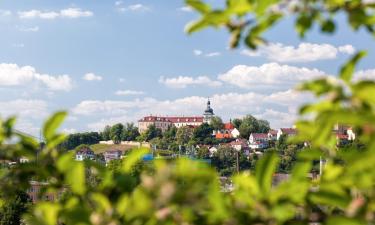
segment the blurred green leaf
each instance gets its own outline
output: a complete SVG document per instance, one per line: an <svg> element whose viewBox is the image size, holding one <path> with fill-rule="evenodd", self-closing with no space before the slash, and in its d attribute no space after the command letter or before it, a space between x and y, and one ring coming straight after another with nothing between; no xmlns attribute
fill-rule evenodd
<svg viewBox="0 0 375 225"><path fill-rule="evenodd" d="M268 153L270 154L266 154L257 162L256 166L256 170L255 173L258 184L261 191L266 195L268 194L271 188L272 182L272 178L277 166L279 160L276 154L274 153Z"/></svg>
<svg viewBox="0 0 375 225"><path fill-rule="evenodd" d="M352 75L353 75L356 64L358 63L360 59L367 55L368 54L364 51L361 51L356 54L356 55L352 57L350 61L345 64L341 69L340 74L340 78L346 82L348 83L352 79Z"/></svg>
<svg viewBox="0 0 375 225"><path fill-rule="evenodd" d="M48 119L47 120L44 125L43 130L43 134L47 141L47 142L52 139L55 135L57 129L62 123L67 115L68 114L64 111L59 111L61 112L57 112Z"/></svg>

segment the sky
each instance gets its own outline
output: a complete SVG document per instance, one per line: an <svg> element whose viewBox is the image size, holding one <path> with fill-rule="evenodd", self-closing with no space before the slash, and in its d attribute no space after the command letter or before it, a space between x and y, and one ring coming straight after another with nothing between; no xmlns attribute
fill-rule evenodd
<svg viewBox="0 0 375 225"><path fill-rule="evenodd" d="M312 96L295 91L296 85L301 82L324 76L335 76L341 64L359 50L368 50L369 54L359 65L356 77L375 78L375 50L374 39L361 30L356 33L347 27L345 15L339 15L337 19L338 29L334 35L323 35L315 28L301 41L293 29L293 18L288 18L266 33L269 44L256 51L250 51L243 46L235 50L228 49L229 36L225 30L210 29L191 35L184 33L185 25L199 16L185 5L182 0L154 1L125 0L121 1L48 0L2 0L0 6L0 117L17 116L17 129L37 136L44 120L55 110L67 110L69 115L62 128L64 132L100 131L107 124L135 122L142 117L149 115L164 115L191 116L202 115L209 97L215 113L226 121L249 114L269 121L272 128L291 127L297 117L298 107L312 100Z"/></svg>

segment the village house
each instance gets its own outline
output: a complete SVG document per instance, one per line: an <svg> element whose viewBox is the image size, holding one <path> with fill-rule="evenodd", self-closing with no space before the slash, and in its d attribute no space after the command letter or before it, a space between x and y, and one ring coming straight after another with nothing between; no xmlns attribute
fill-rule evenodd
<svg viewBox="0 0 375 225"><path fill-rule="evenodd" d="M268 147L269 146L268 141L269 143L269 134L265 133L251 133L249 137L249 147L252 149L264 149Z"/></svg>
<svg viewBox="0 0 375 225"><path fill-rule="evenodd" d="M245 155L249 155L250 154L250 150L249 145L246 139L237 139L234 141L230 142L230 146L234 149L241 152L244 152Z"/></svg>
<svg viewBox="0 0 375 225"><path fill-rule="evenodd" d="M271 129L270 131L269 129L268 135L268 139L271 141L276 141L277 139L277 135L278 131L276 130Z"/></svg>
<svg viewBox="0 0 375 225"><path fill-rule="evenodd" d="M93 151L89 148L87 147L83 147L77 151L75 155L75 159L76 161L93 160L95 159L95 155Z"/></svg>
<svg viewBox="0 0 375 225"><path fill-rule="evenodd" d="M121 159L122 155L122 151L118 150L109 150L104 153L104 158L106 165L110 162L110 161L115 160Z"/></svg>
<svg viewBox="0 0 375 225"><path fill-rule="evenodd" d="M291 137L296 135L297 134L297 130L294 128L280 128L277 133L277 140L279 140L282 135L286 135L287 137Z"/></svg>
<svg viewBox="0 0 375 225"><path fill-rule="evenodd" d="M225 139L238 138L240 135L240 133L237 128L235 128L233 124L230 122L224 124L224 128L220 130L215 131L214 134L216 139Z"/></svg>
<svg viewBox="0 0 375 225"><path fill-rule="evenodd" d="M52 202L56 200L61 197L65 189L63 189L56 194L57 193L45 193L41 194L44 188L48 186L48 182L42 182L34 181L30 181L30 186L27 190L26 192L27 194L30 198L33 203L35 203L39 201L50 201Z"/></svg>

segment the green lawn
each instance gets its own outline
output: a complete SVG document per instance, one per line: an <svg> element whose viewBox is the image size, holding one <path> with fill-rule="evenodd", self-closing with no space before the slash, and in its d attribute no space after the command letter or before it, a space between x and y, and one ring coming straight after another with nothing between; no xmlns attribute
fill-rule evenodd
<svg viewBox="0 0 375 225"><path fill-rule="evenodd" d="M123 151L123 152L128 150L132 148L134 148L134 146L124 145L116 145L98 144L93 144L95 145L91 145L90 147L95 153L96 154L102 153L109 150L119 150Z"/></svg>

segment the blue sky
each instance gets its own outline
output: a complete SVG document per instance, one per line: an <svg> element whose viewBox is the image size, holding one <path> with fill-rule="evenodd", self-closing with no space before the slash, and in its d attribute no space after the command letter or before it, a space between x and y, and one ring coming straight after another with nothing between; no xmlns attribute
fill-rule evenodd
<svg viewBox="0 0 375 225"><path fill-rule="evenodd" d="M250 114L269 120L274 128L292 126L298 106L311 98L291 90L298 82L322 76L336 74L339 66L357 50L364 49L369 51L369 56L359 64L358 77L375 77L374 62L374 40L364 32L354 32L346 27L344 15L337 19L339 30L333 35L322 35L315 28L303 41L298 38L292 27L293 19L287 19L266 34L270 44L255 52L250 52L242 48L235 50L227 50L228 35L225 31L210 29L189 36L184 33L184 26L198 16L183 6L183 1L73 1L2 0L0 4L0 110L1 116L17 115L19 119L18 128L30 133L37 134L42 121L52 112L61 109L69 110L70 115L64 126L66 132L99 130L106 124L133 122L145 115L201 115L204 109L207 97L211 98L214 111L225 120Z"/></svg>

